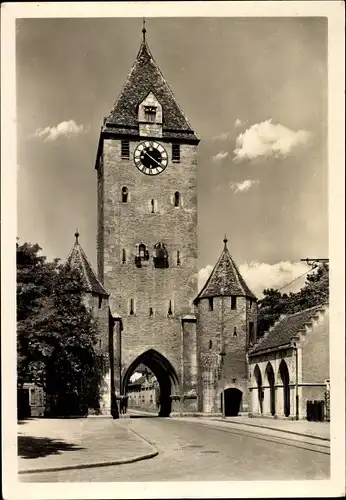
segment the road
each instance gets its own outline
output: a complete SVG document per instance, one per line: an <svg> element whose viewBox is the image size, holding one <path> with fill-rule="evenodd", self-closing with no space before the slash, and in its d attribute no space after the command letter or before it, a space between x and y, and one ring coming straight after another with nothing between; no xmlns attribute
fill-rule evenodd
<svg viewBox="0 0 346 500"><path fill-rule="evenodd" d="M279 437L262 430L257 432L242 430L226 423L217 423L191 419L147 417L122 419L121 425L127 426L155 445L159 452L157 457L137 463L91 469L29 474L21 476L21 481L32 482L80 482L97 481L101 482L118 481L198 481L205 480L212 481L229 480L288 480L327 479L329 475L329 451L326 445L317 446L307 439L303 438L299 441L293 441L288 437Z"/></svg>

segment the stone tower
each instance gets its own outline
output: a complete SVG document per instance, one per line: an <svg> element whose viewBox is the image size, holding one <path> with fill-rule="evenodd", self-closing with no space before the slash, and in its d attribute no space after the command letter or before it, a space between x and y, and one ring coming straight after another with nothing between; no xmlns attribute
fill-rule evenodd
<svg viewBox="0 0 346 500"><path fill-rule="evenodd" d="M80 274L83 286L84 298L85 305L92 313L98 324L98 341L95 347L97 351L107 355L109 354L109 326L110 322L109 311L109 295L97 277L84 251L79 242L79 234L77 230L75 234L75 243L67 257L66 262L70 267L77 270ZM105 377L101 402L101 413L109 413L111 408L110 391L111 390L109 372Z"/></svg>
<svg viewBox="0 0 346 500"><path fill-rule="evenodd" d="M104 120L101 130L96 163L98 186L98 228L97 255L99 279L109 294L109 305L114 324L114 332L111 336L112 377L116 394L125 394L129 378L139 364L143 363L155 374L160 385L162 416L181 409L185 399L196 393L196 319L193 313L193 300L197 294L197 147L199 140L192 129L153 57L146 41L146 31L143 27L143 41L123 89L110 113Z"/></svg>
<svg viewBox="0 0 346 500"><path fill-rule="evenodd" d="M225 237L223 251L204 287L200 292L195 300L198 309L197 320L197 360L199 369L198 384L198 410L202 413L220 413L222 409L222 392L224 392L225 415L236 415L240 411L247 411L247 373L246 354L248 347L256 341L257 313L257 299L247 286L231 256L227 247L227 241Z"/></svg>

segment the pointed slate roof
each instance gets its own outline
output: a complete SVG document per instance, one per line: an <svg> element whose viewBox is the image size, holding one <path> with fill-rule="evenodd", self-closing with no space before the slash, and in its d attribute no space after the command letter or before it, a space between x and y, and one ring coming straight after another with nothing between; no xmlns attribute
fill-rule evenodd
<svg viewBox="0 0 346 500"><path fill-rule="evenodd" d="M155 61L145 40L144 35L138 54L126 81L125 85L116 102L110 114L105 120L102 128L102 132L129 135L139 135L139 127L137 117L137 107L147 96L152 91L162 106L163 112L163 138L172 139L187 139L195 142L199 142L182 110L179 106L173 93Z"/></svg>
<svg viewBox="0 0 346 500"><path fill-rule="evenodd" d="M77 269L80 273L82 279L85 292L89 293L93 293L104 296L108 297L109 295L106 291L94 272L90 263L87 258L86 254L80 245L78 240L79 234L77 231L75 234L76 239L75 243L66 260L66 264L69 264L73 269Z"/></svg>
<svg viewBox="0 0 346 500"><path fill-rule="evenodd" d="M241 275L229 252L227 245L227 240L225 237L224 242L224 248L220 257L206 283L194 301L209 297L224 296L244 296L252 299L257 300L255 296L248 287Z"/></svg>
<svg viewBox="0 0 346 500"><path fill-rule="evenodd" d="M249 356L252 356L262 352L279 348L290 344L294 337L298 335L300 331L304 330L305 326L309 324L318 311L322 312L327 306L322 304L290 315L283 315L259 340L249 351Z"/></svg>

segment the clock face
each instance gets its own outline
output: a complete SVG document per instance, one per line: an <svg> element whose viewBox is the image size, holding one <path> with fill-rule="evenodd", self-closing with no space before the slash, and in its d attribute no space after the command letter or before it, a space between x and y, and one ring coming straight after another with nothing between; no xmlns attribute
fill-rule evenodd
<svg viewBox="0 0 346 500"><path fill-rule="evenodd" d="M155 175L159 174L167 167L168 161L168 156L166 151L162 145L154 141L146 141L139 144L135 151L134 156L134 162L137 168L144 173L148 175Z"/></svg>

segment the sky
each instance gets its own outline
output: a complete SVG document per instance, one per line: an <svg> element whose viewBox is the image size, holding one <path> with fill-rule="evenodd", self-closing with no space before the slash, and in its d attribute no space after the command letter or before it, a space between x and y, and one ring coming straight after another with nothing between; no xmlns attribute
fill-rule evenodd
<svg viewBox="0 0 346 500"><path fill-rule="evenodd" d="M228 248L250 288L259 296L264 288L281 287L309 269L300 259L307 257L328 258L327 70L327 19L321 18L146 18L147 40L154 57L201 142L198 149L198 266L202 285L222 251L224 234L228 239ZM16 27L17 145L17 233L20 242L39 243L47 257L65 259L73 244L76 227L80 233L80 243L96 269L96 172L94 168L98 139L103 117L108 115L122 88L141 44L142 18L18 19ZM304 282L303 277L285 290L297 290Z"/></svg>

